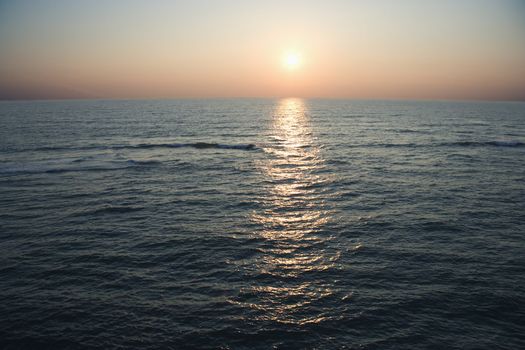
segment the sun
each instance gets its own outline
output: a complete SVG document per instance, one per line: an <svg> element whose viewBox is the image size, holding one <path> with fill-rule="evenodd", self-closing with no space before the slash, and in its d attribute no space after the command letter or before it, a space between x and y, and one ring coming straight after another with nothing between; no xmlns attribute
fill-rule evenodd
<svg viewBox="0 0 525 350"><path fill-rule="evenodd" d="M289 52L291 53L287 53L284 58L284 62L285 66L289 69L295 69L299 67L301 62L301 58L299 54L294 52Z"/></svg>

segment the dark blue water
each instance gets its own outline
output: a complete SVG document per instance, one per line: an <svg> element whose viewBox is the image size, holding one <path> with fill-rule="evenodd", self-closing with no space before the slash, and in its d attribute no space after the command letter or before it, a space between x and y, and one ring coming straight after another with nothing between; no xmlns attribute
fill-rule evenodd
<svg viewBox="0 0 525 350"><path fill-rule="evenodd" d="M256 349L525 349L525 103L506 103L345 101L285 99L275 100L88 101L0 102L0 347L8 349L176 349L193 348Z"/></svg>

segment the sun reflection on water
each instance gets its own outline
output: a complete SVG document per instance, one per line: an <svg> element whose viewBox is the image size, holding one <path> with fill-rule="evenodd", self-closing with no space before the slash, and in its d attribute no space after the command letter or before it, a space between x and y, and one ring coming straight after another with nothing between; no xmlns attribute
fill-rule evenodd
<svg viewBox="0 0 525 350"><path fill-rule="evenodd" d="M297 239L302 238L319 229L329 218L323 210L322 184L325 180L319 173L323 166L318 146L312 132L304 101L299 99L286 99L279 102L275 110L272 122L272 144L264 150L269 154L269 158L258 166L266 177L268 186L265 196L262 200L264 211L253 215L253 220L264 227L262 235L267 238L275 240L282 239Z"/></svg>
<svg viewBox="0 0 525 350"><path fill-rule="evenodd" d="M321 299L327 298L335 294L326 272L337 268L339 253L329 247L330 236L324 229L330 218L330 212L326 209L325 200L329 179L323 171L324 165L319 146L313 134L310 121L304 101L300 99L286 99L280 101L274 110L271 126L270 144L263 149L268 157L257 165L264 176L265 191L259 201L262 208L252 214L251 221L259 227L258 235L264 239L264 243L259 250L260 254L251 261L249 269L252 275L260 281L257 285L241 290L238 303L256 313L255 319L280 323L295 324L318 323L332 316L311 307L311 303L321 303Z"/></svg>

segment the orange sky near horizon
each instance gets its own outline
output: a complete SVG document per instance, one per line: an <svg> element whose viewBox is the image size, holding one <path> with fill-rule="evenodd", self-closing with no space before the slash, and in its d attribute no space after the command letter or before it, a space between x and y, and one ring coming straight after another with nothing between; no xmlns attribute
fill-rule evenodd
<svg viewBox="0 0 525 350"><path fill-rule="evenodd" d="M64 1L22 1L0 2L0 99L22 98L143 98L226 97L285 97L450 99L525 100L525 6L517 0L418 1L414 0L390 1L245 1L227 0L205 1ZM288 53L297 54L299 63L292 68L285 62Z"/></svg>

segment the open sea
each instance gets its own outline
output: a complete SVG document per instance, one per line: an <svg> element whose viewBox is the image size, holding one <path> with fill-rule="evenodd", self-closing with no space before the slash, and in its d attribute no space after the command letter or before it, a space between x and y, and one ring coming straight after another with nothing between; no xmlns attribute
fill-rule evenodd
<svg viewBox="0 0 525 350"><path fill-rule="evenodd" d="M275 99L42 101L0 102L0 349L525 349L525 103L378 101Z"/></svg>

